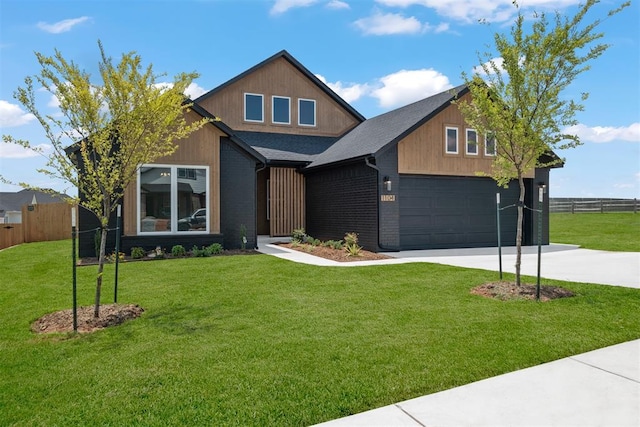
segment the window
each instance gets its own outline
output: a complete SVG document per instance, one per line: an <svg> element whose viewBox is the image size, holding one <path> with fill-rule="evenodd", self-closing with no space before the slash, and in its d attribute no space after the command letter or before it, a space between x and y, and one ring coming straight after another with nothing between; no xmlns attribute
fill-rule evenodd
<svg viewBox="0 0 640 427"><path fill-rule="evenodd" d="M140 167L138 178L138 232L142 234L153 233L209 232L209 218L207 206L208 201L209 173L208 166L187 168L168 165L150 165Z"/></svg>
<svg viewBox="0 0 640 427"><path fill-rule="evenodd" d="M263 111L263 95L257 94L245 93L245 121L258 122L264 122Z"/></svg>
<svg viewBox="0 0 640 427"><path fill-rule="evenodd" d="M446 142L445 140L446 148L446 153L453 154L458 154L458 128L452 127L446 127Z"/></svg>
<svg viewBox="0 0 640 427"><path fill-rule="evenodd" d="M467 129L466 132L466 154L471 155L477 155L478 153L477 136L477 132L473 129Z"/></svg>
<svg viewBox="0 0 640 427"><path fill-rule="evenodd" d="M290 98L286 97L274 96L272 98L272 122L276 124L290 124Z"/></svg>
<svg viewBox="0 0 640 427"><path fill-rule="evenodd" d="M488 156L495 156L496 154L496 139L494 134L487 134L485 138L485 155Z"/></svg>
<svg viewBox="0 0 640 427"><path fill-rule="evenodd" d="M308 99L298 99L298 124L302 126L316 126L316 101Z"/></svg>

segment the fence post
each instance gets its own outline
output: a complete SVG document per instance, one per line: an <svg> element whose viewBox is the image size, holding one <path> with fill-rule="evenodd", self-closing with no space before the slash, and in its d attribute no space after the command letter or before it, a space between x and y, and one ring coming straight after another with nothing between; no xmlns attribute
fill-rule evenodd
<svg viewBox="0 0 640 427"><path fill-rule="evenodd" d="M571 201L571 213L574 214L575 212L575 201Z"/></svg>
<svg viewBox="0 0 640 427"><path fill-rule="evenodd" d="M600 199L600 213L604 213L604 204L602 199Z"/></svg>

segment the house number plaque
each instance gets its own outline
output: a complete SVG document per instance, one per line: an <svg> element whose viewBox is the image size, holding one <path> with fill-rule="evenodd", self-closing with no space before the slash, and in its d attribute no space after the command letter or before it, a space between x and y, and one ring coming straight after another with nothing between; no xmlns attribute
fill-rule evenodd
<svg viewBox="0 0 640 427"><path fill-rule="evenodd" d="M384 194L386 195L381 195L381 201L384 202L395 202L396 198L395 195L391 194L391 195Z"/></svg>

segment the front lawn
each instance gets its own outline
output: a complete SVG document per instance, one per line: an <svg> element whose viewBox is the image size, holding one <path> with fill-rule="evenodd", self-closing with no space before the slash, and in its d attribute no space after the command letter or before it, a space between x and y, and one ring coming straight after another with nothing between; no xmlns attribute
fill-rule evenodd
<svg viewBox="0 0 640 427"><path fill-rule="evenodd" d="M502 302L470 294L471 288L496 279L497 273L423 263L366 267L320 267L297 264L265 255L195 258L120 264L119 302L140 304L145 310L142 317L116 327L81 336L38 336L29 331L30 323L44 314L71 307L70 241L27 244L0 252L0 425L307 425L325 421L640 337L640 289L546 281L573 290L578 296L541 303L522 301ZM78 269L80 305L90 305L93 298L95 266ZM113 265L106 268L103 303L112 302Z"/></svg>
<svg viewBox="0 0 640 427"><path fill-rule="evenodd" d="M550 213L550 241L555 243L575 244L587 249L594 249L612 251L640 252L640 214L629 212L619 213L580 213L576 214L566 213Z"/></svg>

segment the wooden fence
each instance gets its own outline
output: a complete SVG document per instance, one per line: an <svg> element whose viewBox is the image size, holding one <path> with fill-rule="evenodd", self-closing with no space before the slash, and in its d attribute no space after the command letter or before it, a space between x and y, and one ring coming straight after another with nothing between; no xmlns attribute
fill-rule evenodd
<svg viewBox="0 0 640 427"><path fill-rule="evenodd" d="M598 213L615 212L632 212L637 213L640 207L639 199L601 199L579 198L572 199L556 198L550 198L550 212L555 213L563 212L568 213L583 213L594 212Z"/></svg>
<svg viewBox="0 0 640 427"><path fill-rule="evenodd" d="M47 204L26 205L22 207L22 223L16 223L0 224L0 249L2 249L23 243L57 240L71 238L71 206L66 203L49 203Z"/></svg>

